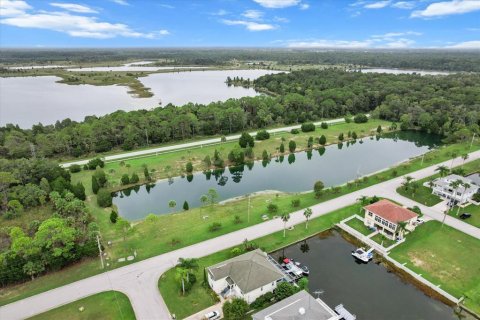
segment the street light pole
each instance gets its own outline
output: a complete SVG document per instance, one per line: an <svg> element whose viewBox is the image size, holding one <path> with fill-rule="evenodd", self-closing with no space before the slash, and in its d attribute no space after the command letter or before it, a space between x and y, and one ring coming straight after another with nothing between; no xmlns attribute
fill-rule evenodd
<svg viewBox="0 0 480 320"><path fill-rule="evenodd" d="M475 135L475 133L473 133L472 140L470 145L470 149L471 149L474 141Z"/></svg>

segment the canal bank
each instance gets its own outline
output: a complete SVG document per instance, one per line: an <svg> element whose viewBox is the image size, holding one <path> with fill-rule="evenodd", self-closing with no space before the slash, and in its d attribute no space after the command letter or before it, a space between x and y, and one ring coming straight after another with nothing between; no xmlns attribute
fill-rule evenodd
<svg viewBox="0 0 480 320"><path fill-rule="evenodd" d="M351 239L332 229L278 250L271 254L276 258L283 256L294 259L309 267L310 271L309 284L309 290L313 295L318 294L329 306L343 304L348 310L357 315L357 319L447 319L457 319L450 303L448 305L430 296L414 283L414 279L410 279L400 273L396 269L378 261L378 263L362 264L356 262L350 253L358 243L356 238Z"/></svg>

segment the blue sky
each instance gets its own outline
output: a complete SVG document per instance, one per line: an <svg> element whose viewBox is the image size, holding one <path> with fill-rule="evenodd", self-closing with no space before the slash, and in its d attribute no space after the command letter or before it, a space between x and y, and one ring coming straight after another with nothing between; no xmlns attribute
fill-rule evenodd
<svg viewBox="0 0 480 320"><path fill-rule="evenodd" d="M426 0L412 1L390 0L229 0L74 0L41 0L0 0L0 46L5 47L207 47L214 46L237 47L284 47L369 48L480 48L480 0L448 0L440 1Z"/></svg>

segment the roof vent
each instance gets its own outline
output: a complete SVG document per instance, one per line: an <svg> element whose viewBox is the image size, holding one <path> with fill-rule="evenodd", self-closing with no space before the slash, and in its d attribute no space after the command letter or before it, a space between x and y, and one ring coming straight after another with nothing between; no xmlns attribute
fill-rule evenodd
<svg viewBox="0 0 480 320"><path fill-rule="evenodd" d="M306 312L304 308L302 307L300 308L299 309L299 314L301 315L305 315L305 311Z"/></svg>

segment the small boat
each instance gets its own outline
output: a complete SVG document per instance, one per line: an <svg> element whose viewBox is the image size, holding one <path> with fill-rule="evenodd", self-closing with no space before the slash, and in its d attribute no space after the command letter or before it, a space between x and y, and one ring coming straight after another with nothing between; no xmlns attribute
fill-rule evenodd
<svg viewBox="0 0 480 320"><path fill-rule="evenodd" d="M364 249L366 248L361 247L363 248L358 248L351 253L355 258L363 262L368 263L373 257L373 248L370 248L368 251Z"/></svg>
<svg viewBox="0 0 480 320"><path fill-rule="evenodd" d="M302 272L303 270L303 275L306 276L310 275L309 274L309 270L307 266L303 265L302 267L301 265Z"/></svg>
<svg viewBox="0 0 480 320"><path fill-rule="evenodd" d="M286 271L296 278L297 278L303 275L303 269L302 269L294 263L291 259L285 258L283 261L282 266Z"/></svg>

